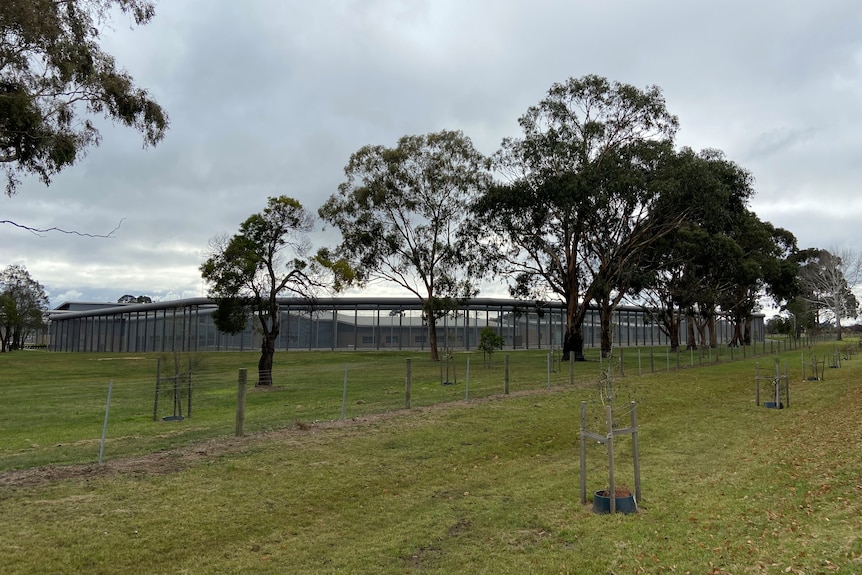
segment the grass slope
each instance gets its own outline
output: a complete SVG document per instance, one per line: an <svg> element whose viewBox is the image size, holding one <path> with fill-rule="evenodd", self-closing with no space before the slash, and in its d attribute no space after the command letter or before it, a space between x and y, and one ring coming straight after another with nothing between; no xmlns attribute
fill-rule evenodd
<svg viewBox="0 0 862 575"><path fill-rule="evenodd" d="M595 389L563 385L544 390L542 376L533 391L403 411L385 416L358 415L355 423L304 423L291 429L264 431L245 438L191 441L151 456L112 460L105 466L0 472L0 562L4 573L688 573L862 573L862 495L858 459L862 449L862 358L849 361L821 382L801 382L798 351L781 355L791 365L791 407L780 411L754 406L754 360L619 379L622 388L638 398L643 498L639 515L596 516L578 501L578 412L584 399L596 413ZM608 469L603 446L589 445L588 490L603 489ZM617 454L618 482L631 482L630 441L621 438Z"/></svg>

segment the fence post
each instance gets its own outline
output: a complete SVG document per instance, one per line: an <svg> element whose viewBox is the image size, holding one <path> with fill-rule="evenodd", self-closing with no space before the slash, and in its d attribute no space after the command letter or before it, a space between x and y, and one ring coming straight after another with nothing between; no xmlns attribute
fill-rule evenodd
<svg viewBox="0 0 862 575"><path fill-rule="evenodd" d="M636 402L632 401L631 404L631 426L633 430L632 435L633 446L632 446L634 465L635 494L636 502L640 503L641 497L641 484L640 477L639 454L638 431L638 427L636 411Z"/></svg>
<svg viewBox="0 0 862 575"><path fill-rule="evenodd" d="M348 366L346 363L344 367L343 387L342 404L341 415L341 419L344 420L345 416L346 401L347 395L348 373Z"/></svg>
<svg viewBox="0 0 862 575"><path fill-rule="evenodd" d="M244 429L246 396L247 368L240 368L238 372L238 379L237 402L235 428L235 436L242 437Z"/></svg>
<svg viewBox="0 0 862 575"><path fill-rule="evenodd" d="M405 390L405 408L410 410L411 404L412 380L412 360L408 358L406 361L406 367Z"/></svg>
<svg viewBox="0 0 862 575"><path fill-rule="evenodd" d="M549 390L551 386L551 376L552 356L552 352L548 352L547 359L547 386Z"/></svg>
<svg viewBox="0 0 862 575"><path fill-rule="evenodd" d="M157 373L155 391L154 405L153 412L153 421L157 421L158 417L158 402L160 390L160 376L161 358L157 358Z"/></svg>
<svg viewBox="0 0 862 575"><path fill-rule="evenodd" d="M607 443L609 470L609 490L610 512L612 515L616 513L615 494L614 448L613 419L613 410L611 406L606 406L607 430Z"/></svg>
<svg viewBox="0 0 862 575"><path fill-rule="evenodd" d="M187 408L187 412L186 416L190 418L192 415L192 397L193 385L192 381L193 377L192 370L192 359L193 358L189 357L188 374L188 386Z"/></svg>
<svg viewBox="0 0 862 575"><path fill-rule="evenodd" d="M755 364L755 371L756 393L756 406L760 406L760 379L759 366L759 362Z"/></svg>
<svg viewBox="0 0 862 575"><path fill-rule="evenodd" d="M98 460L98 464L101 465L103 461L104 446L105 446L110 404L112 392L113 382L112 378L109 383L109 386L106 404L105 414L99 452Z"/></svg>
<svg viewBox="0 0 862 575"><path fill-rule="evenodd" d="M586 401L581 401L580 424L580 497L582 506L586 504L586 439L585 435L586 427Z"/></svg>
<svg viewBox="0 0 862 575"><path fill-rule="evenodd" d="M504 364L504 394L509 395L510 371L510 358L509 354L506 354Z"/></svg>
<svg viewBox="0 0 862 575"><path fill-rule="evenodd" d="M620 372L620 376L623 377L625 376L624 369L624 351L622 347L619 348L620 354L620 361L619 366Z"/></svg>
<svg viewBox="0 0 862 575"><path fill-rule="evenodd" d="M575 355L574 351L569 351L569 381L570 385L574 385L574 371Z"/></svg>
<svg viewBox="0 0 862 575"><path fill-rule="evenodd" d="M466 362L465 388L465 401L469 399L469 386L470 364L470 359L471 358L467 357Z"/></svg>

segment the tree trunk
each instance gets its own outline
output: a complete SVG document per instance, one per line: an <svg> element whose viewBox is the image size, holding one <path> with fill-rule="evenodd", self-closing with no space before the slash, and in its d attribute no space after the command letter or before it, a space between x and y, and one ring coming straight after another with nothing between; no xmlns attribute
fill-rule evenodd
<svg viewBox="0 0 862 575"><path fill-rule="evenodd" d="M436 320L433 313L428 313L428 335L431 358L431 361L439 361L439 354L437 340Z"/></svg>
<svg viewBox="0 0 862 575"><path fill-rule="evenodd" d="M668 338L671 352L675 352L679 350L681 319L681 315L674 311L673 308L668 308L661 313L660 324L660 329Z"/></svg>
<svg viewBox="0 0 862 575"><path fill-rule="evenodd" d="M585 361L584 352L584 344L582 330L582 324L587 307L579 305L576 291L566 294L566 330L564 335L563 348L563 360L568 361L572 352L574 352L575 361Z"/></svg>
<svg viewBox="0 0 862 575"><path fill-rule="evenodd" d="M567 328L564 338L563 349L563 360L568 362L571 352L574 352L575 361L585 361L583 350L584 345L582 332L580 326L571 326Z"/></svg>
<svg viewBox="0 0 862 575"><path fill-rule="evenodd" d="M601 354L603 358L610 358L612 351L612 332L611 321L613 313L613 310L611 306L604 302L601 305L600 315L601 333Z"/></svg>
<svg viewBox="0 0 862 575"><path fill-rule="evenodd" d="M731 346L737 346L742 345L743 341L741 327L741 322L736 319L738 318L732 318L733 324L733 335L730 342L729 342Z"/></svg>
<svg viewBox="0 0 862 575"><path fill-rule="evenodd" d="M840 320L841 322L841 317L838 309L833 309L833 314L835 315L836 329L836 341L842 341L843 339L842 334L842 330Z"/></svg>
<svg viewBox="0 0 862 575"><path fill-rule="evenodd" d="M709 331L709 344L711 348L715 349L718 345L717 339L716 324L716 316L714 311L709 313L707 319L707 323Z"/></svg>
<svg viewBox="0 0 862 575"><path fill-rule="evenodd" d="M264 333L261 348L261 354L258 365L258 386L272 386L273 382L272 373L275 349L275 342L277 335L274 337L270 334Z"/></svg>
<svg viewBox="0 0 862 575"><path fill-rule="evenodd" d="M707 348L709 344L707 340L706 329L707 327L706 320L698 320L695 327L697 328L697 338L698 344L701 349Z"/></svg>
<svg viewBox="0 0 862 575"><path fill-rule="evenodd" d="M686 330L686 350L697 350L697 343L695 337L695 325L696 319L693 311L690 307L685 310Z"/></svg>

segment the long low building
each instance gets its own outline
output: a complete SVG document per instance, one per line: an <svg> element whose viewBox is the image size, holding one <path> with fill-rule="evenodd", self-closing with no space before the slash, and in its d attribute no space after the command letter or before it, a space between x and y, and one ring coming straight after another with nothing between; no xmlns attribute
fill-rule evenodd
<svg viewBox="0 0 862 575"><path fill-rule="evenodd" d="M220 332L212 321L217 302L207 297L139 304L65 303L49 313L49 350L57 351L102 352L229 351L260 349L260 335L251 316L244 332L233 335ZM428 346L428 332L420 300L413 298L345 298L280 299L281 329L277 344L277 350L348 350L423 349ZM565 306L559 302L539 302L505 299L478 298L466 301L457 309L436 320L439 349L470 350L477 347L481 330L489 326L503 337L506 349L559 349L562 345L565 323ZM622 306L616 310L613 320L614 346L668 345L668 338L640 307ZM599 310L591 307L587 312L583 327L585 347L600 346ZM760 343L764 337L764 317L756 314L752 319L752 340ZM724 320L717 322L718 343L726 343L732 338L732 326ZM680 341L685 341L684 321Z"/></svg>

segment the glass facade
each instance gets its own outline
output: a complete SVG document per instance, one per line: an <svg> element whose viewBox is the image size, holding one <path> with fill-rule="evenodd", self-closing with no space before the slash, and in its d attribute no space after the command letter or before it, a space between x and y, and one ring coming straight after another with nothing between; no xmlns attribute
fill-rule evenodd
<svg viewBox="0 0 862 575"><path fill-rule="evenodd" d="M206 297L156 303L95 306L75 312L73 303L49 314L49 350L56 351L98 352L243 351L260 349L260 336L255 317L250 315L245 331L234 335L222 333L215 326L212 315L217 305ZM280 331L276 346L278 350L352 350L423 349L428 346L429 334L419 300L410 298L336 298L309 300L285 298L280 301ZM504 338L504 349L561 349L565 326L563 303L496 299L473 299L436 320L438 349L471 350L477 347L481 330L489 326ZM613 321L613 345L624 347L668 345L668 337L640 308L621 306L615 311ZM601 346L598 309L589 308L583 324L584 345L589 348ZM752 317L751 340L760 343L764 337L764 320L762 314ZM718 344L728 343L732 336L732 325L719 319L716 324ZM686 324L682 322L680 341L685 342Z"/></svg>

